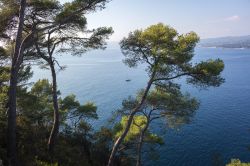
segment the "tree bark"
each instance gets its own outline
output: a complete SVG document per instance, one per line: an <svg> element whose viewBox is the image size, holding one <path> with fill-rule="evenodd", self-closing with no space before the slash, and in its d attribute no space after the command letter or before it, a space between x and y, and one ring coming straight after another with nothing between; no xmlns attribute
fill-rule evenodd
<svg viewBox="0 0 250 166"><path fill-rule="evenodd" d="M147 121L146 125L142 130L140 134L139 141L137 149L137 159L136 166L141 166L141 159L142 151L141 153L142 149L142 148L144 140L145 133L147 130L149 126L150 121L149 120L147 117Z"/></svg>
<svg viewBox="0 0 250 166"><path fill-rule="evenodd" d="M16 102L17 78L17 72L15 68L13 66L11 70L10 87L9 92L8 111L8 130L7 137L8 143L7 152L8 162L9 166L15 166L18 164L17 161L16 142Z"/></svg>
<svg viewBox="0 0 250 166"><path fill-rule="evenodd" d="M135 108L129 116L127 124L124 131L123 131L122 135L118 138L113 146L111 154L109 159L108 164L107 166L113 166L113 161L114 163L115 156L118 150L118 149L122 142L125 138L128 132L133 121L133 119L135 115L141 108L146 98L151 87L154 80L155 74L155 70L152 74L150 79L147 85L146 90L145 90L140 102Z"/></svg>
<svg viewBox="0 0 250 166"><path fill-rule="evenodd" d="M52 60L49 62L52 76L52 88L53 102L54 116L53 125L48 142L48 148L51 153L53 153L57 135L58 135L59 129L59 109L58 102L57 89L57 85L56 74L54 64L54 63Z"/></svg>
<svg viewBox="0 0 250 166"><path fill-rule="evenodd" d="M139 143L138 142L137 153L137 159L136 166L141 166L141 152L144 139L143 141L144 137L144 135L143 130L140 134Z"/></svg>
<svg viewBox="0 0 250 166"><path fill-rule="evenodd" d="M8 105L8 124L7 137L8 141L7 146L7 151L8 165L10 166L14 166L18 165L17 155L16 146L16 110L17 86L18 74L20 67L23 54L22 43L22 35L23 29L24 19L26 4L26 0L21 0L19 14L19 20L17 34L15 44L14 55L13 55L11 63L12 63L11 67L10 80L9 94Z"/></svg>

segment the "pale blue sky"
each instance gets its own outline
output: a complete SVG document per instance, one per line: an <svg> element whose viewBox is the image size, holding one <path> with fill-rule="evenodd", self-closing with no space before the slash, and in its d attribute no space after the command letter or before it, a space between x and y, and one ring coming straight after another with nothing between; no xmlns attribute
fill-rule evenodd
<svg viewBox="0 0 250 166"><path fill-rule="evenodd" d="M96 13L87 15L89 28L95 28L99 26L112 26L115 32L111 38L112 41L118 41L128 34L129 32L139 28L145 28L150 25L160 22L167 24L177 29L181 33L185 33L191 31L197 32L201 38L206 38L226 36L231 36L250 35L250 0L112 0L103 11L99 11Z"/></svg>

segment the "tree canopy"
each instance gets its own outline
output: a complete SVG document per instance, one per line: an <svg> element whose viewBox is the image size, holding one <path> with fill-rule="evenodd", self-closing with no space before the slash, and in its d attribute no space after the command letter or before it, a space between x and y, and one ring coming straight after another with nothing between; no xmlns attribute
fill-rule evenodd
<svg viewBox="0 0 250 166"><path fill-rule="evenodd" d="M223 71L224 67L223 61L219 59L215 60L210 60L202 62L196 64L192 64L192 59L194 55L194 49L199 39L196 33L192 32L183 35L179 35L176 30L166 25L159 23L160 24L153 25L148 28L144 30L137 30L129 34L128 37L123 39L120 43L122 52L125 56L124 62L130 67L135 67L140 64L146 64L146 70L150 76L154 75L153 81L157 83L164 83L179 77L183 76L187 76L188 83L190 83L202 86L219 86L224 80L220 77L220 73Z"/></svg>

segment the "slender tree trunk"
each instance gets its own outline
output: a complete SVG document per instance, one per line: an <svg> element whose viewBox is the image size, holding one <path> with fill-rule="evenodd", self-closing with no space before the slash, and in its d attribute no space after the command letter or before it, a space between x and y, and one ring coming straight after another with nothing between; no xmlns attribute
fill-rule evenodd
<svg viewBox="0 0 250 166"><path fill-rule="evenodd" d="M144 139L143 141L144 137L144 134L141 132L138 145L137 150L137 159L136 166L141 166L141 152L143 143Z"/></svg>
<svg viewBox="0 0 250 166"><path fill-rule="evenodd" d="M11 70L10 87L9 91L8 112L8 150L7 148L8 162L9 166L15 166L18 164L17 161L16 142L16 99L17 81L17 72L13 66Z"/></svg>
<svg viewBox="0 0 250 166"><path fill-rule="evenodd" d="M50 67L52 76L52 86L53 100L54 116L53 125L48 142L48 147L49 151L53 154L54 146L56 142L56 138L58 134L59 130L59 111L58 102L57 89L57 85L56 74L54 64L54 63L51 59L50 63Z"/></svg>
<svg viewBox="0 0 250 166"><path fill-rule="evenodd" d="M145 90L142 98L140 102L132 112L129 116L127 124L124 131L123 131L122 135L118 138L113 146L113 148L110 156L109 161L107 166L113 166L113 161L114 163L115 156L118 150L118 149L122 142L125 138L128 132L133 121L133 119L135 115L141 108L146 98L151 87L155 76L155 72L153 72Z"/></svg>
<svg viewBox="0 0 250 166"><path fill-rule="evenodd" d="M18 73L20 67L23 54L23 49L21 48L22 42L22 35L23 29L24 19L26 4L26 0L21 0L19 14L19 21L16 39L15 43L15 47L14 54L12 58L12 63L11 67L10 80L9 94L8 105L8 127L7 136L8 140L7 147L7 151L8 165L10 166L14 166L18 165L17 155L16 146L16 100L17 92L16 94L17 89L17 85Z"/></svg>
<svg viewBox="0 0 250 166"><path fill-rule="evenodd" d="M54 113L53 118L53 124L48 141L48 149L52 156L50 157L53 157L55 143L56 143L57 136L59 132L60 119L59 114L58 96L57 93L57 80L55 68L55 64L52 57L53 53L54 50L51 51L50 46L51 48L50 42L48 42L47 48L48 46L48 52L49 56L48 57L42 54L38 45L38 43L35 43L36 48L42 59L43 59L49 64L51 72L52 80L52 93L53 107ZM48 41L51 41L50 40L50 33L48 36Z"/></svg>
<svg viewBox="0 0 250 166"><path fill-rule="evenodd" d="M142 130L140 134L139 141L137 149L137 159L136 166L141 166L141 162L142 148L144 140L144 137L149 125L149 121L147 118L147 122L146 125Z"/></svg>

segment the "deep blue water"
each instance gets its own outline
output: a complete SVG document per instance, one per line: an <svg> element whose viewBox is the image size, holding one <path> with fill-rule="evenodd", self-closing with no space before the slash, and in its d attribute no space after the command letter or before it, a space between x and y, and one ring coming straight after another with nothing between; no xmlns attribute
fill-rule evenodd
<svg viewBox="0 0 250 166"><path fill-rule="evenodd" d="M200 100L201 104L191 123L183 126L177 130L173 129L167 129L162 135L165 140L165 145L158 148L160 158L156 161L150 161L148 155L144 158L144 165L192 166L205 166L216 165L213 163L228 163L231 158L238 158L243 161L250 162L250 131L250 50L198 48L195 55L194 61L198 61L202 60L220 58L225 61L225 69L222 76L227 80L223 85L217 88L210 88L207 90L200 90L188 85L183 84L182 89L189 92ZM67 66L66 70L58 73L58 84L63 96L73 93L81 103L88 101L92 101L96 103L98 107L99 120L93 123L96 128L106 124L112 113L114 111L120 107L122 100L131 95L133 96L139 89L145 87L147 80L147 75L142 66L135 69L130 69L122 63L123 57L119 49L109 49L104 51L94 51L80 57L63 56L58 58L60 63ZM47 71L43 71L36 68L35 67L33 81L42 78L49 78L51 74ZM163 129L167 127L161 123L161 128L155 131L159 133ZM131 79L131 82L126 82L125 79Z"/></svg>

